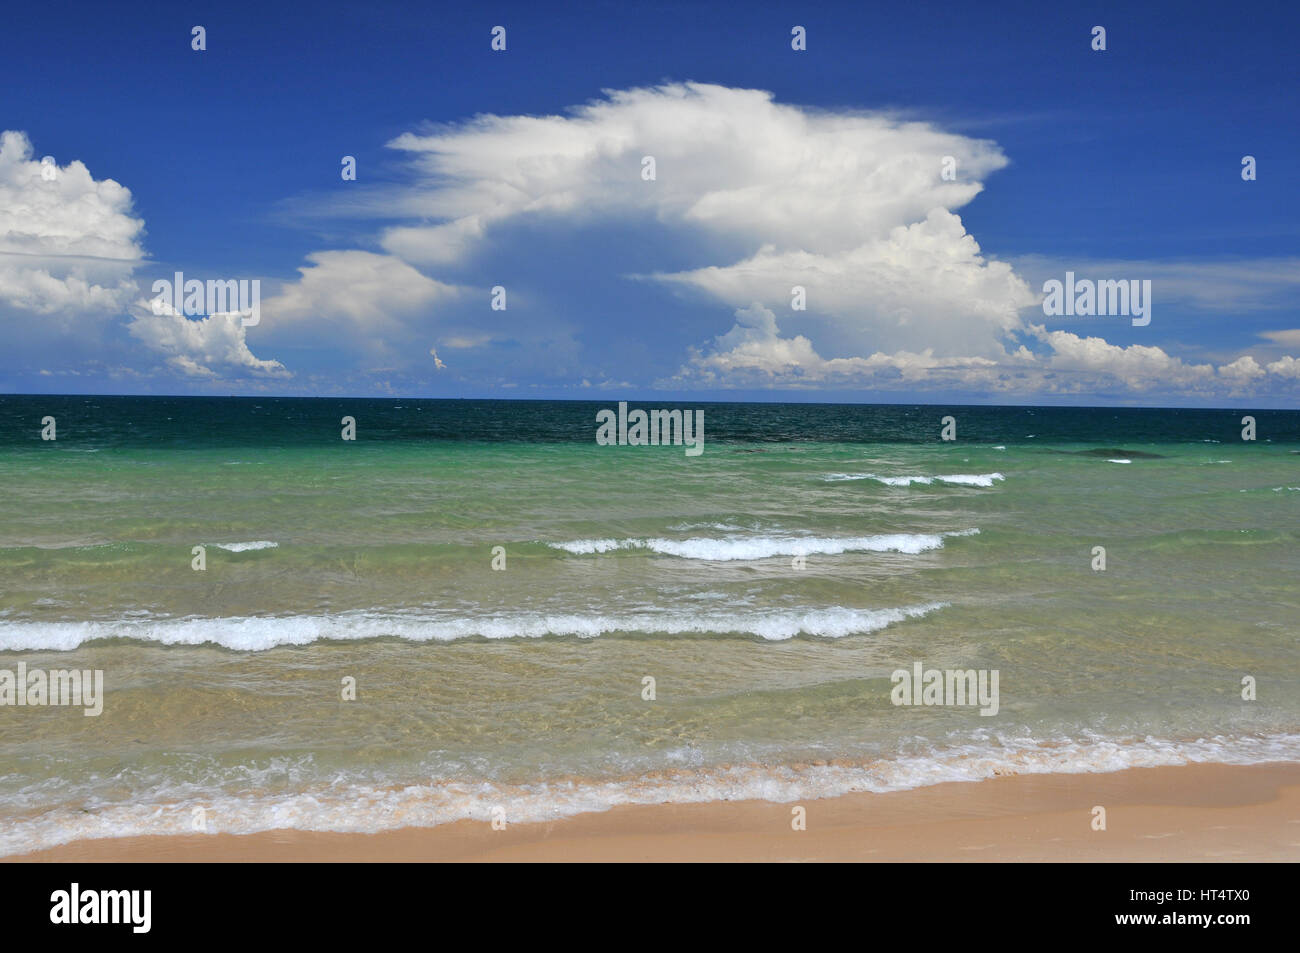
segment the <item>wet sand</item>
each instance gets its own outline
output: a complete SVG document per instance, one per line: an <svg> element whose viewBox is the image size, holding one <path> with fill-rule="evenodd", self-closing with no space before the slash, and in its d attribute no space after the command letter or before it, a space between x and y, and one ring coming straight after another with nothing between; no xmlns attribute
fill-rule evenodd
<svg viewBox="0 0 1300 953"><path fill-rule="evenodd" d="M806 830L793 830L793 805L759 801L621 807L539 823L509 824L497 831L486 821L459 821L431 828L409 828L375 834L325 833L282 830L252 834L140 837L81 841L30 854L4 858L9 861L196 861L221 862L348 861L487 861L524 862L641 861L975 861L1300 861L1300 763L1244 766L1206 765L1133 769L1114 773L1006 776L974 783L949 783L885 794L858 794L804 802ZM1106 830L1093 830L1096 806L1106 808Z"/></svg>

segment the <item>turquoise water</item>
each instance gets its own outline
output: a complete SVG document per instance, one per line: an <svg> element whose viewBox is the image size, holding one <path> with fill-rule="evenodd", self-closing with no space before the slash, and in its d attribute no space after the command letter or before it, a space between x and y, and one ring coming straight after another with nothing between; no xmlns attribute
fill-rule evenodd
<svg viewBox="0 0 1300 953"><path fill-rule="evenodd" d="M278 827L364 831L503 813L517 823L619 804L753 797L787 800L1018 772L1111 770L1137 764L1295 760L1300 752L1300 412L667 403L705 411L705 452L595 444L597 402L0 397L0 668L103 670L103 714L87 718L80 707L0 706L0 851L11 853L82 837L204 830L242 832ZM892 672L930 667L999 673L997 715L966 705L894 706ZM1255 416L1258 440L1241 440L1242 415ZM357 440L341 440L341 417L356 418ZM939 440L946 414L956 417L957 440ZM55 417L57 440L41 440L42 417ZM1093 569L1096 546L1106 548L1106 570ZM355 679L356 700L343 700L344 679ZM1241 698L1247 675L1258 697Z"/></svg>

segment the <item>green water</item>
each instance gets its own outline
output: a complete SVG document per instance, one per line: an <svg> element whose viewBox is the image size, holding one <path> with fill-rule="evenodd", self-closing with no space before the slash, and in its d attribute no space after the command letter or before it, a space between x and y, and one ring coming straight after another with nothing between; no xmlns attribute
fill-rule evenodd
<svg viewBox="0 0 1300 953"><path fill-rule="evenodd" d="M704 404L705 453L689 458L680 447L600 447L594 440L597 403L242 400L0 397L0 668L102 669L106 695L97 718L71 707L0 707L5 742L0 752L0 851L13 852L76 837L189 830L199 806L209 830L247 831L272 827L366 830L504 812L525 821L628 802L758 796L782 799L985 777L996 771L1107 770L1145 762L1294 760L1300 749L1300 413L1258 412L1259 440L1241 441L1240 412ZM966 706L893 706L890 674L915 664L999 672L998 714ZM941 442L939 418L957 416L958 440ZM344 414L356 416L358 440L339 439ZM58 420L58 440L39 439L44 414ZM1242 699L1243 677L1255 679L1257 698ZM355 679L356 700L343 700L344 679Z"/></svg>

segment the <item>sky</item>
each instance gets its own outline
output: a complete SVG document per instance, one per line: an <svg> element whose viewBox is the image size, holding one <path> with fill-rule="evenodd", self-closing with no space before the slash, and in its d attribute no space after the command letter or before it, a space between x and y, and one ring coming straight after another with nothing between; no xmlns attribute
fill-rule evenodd
<svg viewBox="0 0 1300 953"><path fill-rule="evenodd" d="M1300 130L1297 4L496 3L490 4L51 3L11 5L0 38L0 309L0 393L292 395L1293 407L1300 392ZM1050 288L1066 278L1142 293L1108 314L1052 313ZM160 291L179 271L187 282L248 282L244 304Z"/></svg>

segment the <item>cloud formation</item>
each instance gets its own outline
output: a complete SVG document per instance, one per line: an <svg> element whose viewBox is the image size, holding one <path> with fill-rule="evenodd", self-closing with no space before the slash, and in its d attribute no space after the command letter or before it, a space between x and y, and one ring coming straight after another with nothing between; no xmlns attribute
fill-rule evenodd
<svg viewBox="0 0 1300 953"><path fill-rule="evenodd" d="M105 332L129 313L128 337L144 345L149 354L161 357L163 365L189 379L285 378L290 374L279 361L257 359L249 350L239 314L215 314L192 320L165 306L156 314L151 302L143 300L135 272L145 261L143 220L134 216L131 192L113 180L96 180L81 160L62 165L50 159L37 160L26 134L9 130L0 135L0 304L13 315L25 313L40 315L40 321L24 323L23 344L54 344L69 359L111 350L114 344ZM138 367L122 366L109 377L140 376ZM97 357L86 362L87 367L104 367ZM77 374L76 368L66 368L60 373Z"/></svg>
<svg viewBox="0 0 1300 953"><path fill-rule="evenodd" d="M140 244L144 221L133 217L131 192L113 180L95 180L82 162L76 160L60 167L55 161L37 161L28 137L20 131L0 132L0 304L25 312L60 318L93 312L102 314L120 312L137 292L131 274L145 256Z"/></svg>
<svg viewBox="0 0 1300 953"><path fill-rule="evenodd" d="M1008 161L995 144L876 114L820 112L774 102L771 92L698 83L671 83L656 87L606 91L605 98L574 109L566 116L479 116L471 122L397 136L389 145L410 154L422 179L406 205L413 213L446 221L390 229L383 237L384 248L415 263L440 263L459 259L496 224L526 214L598 219L642 214L664 222L773 245L778 251L843 252L887 236L897 224L922 220L933 208L961 208L982 190L982 179ZM956 177L948 180L941 175L944 156L955 159ZM655 179L643 179L644 157L654 158Z"/></svg>
<svg viewBox="0 0 1300 953"><path fill-rule="evenodd" d="M688 237L699 266L639 277L718 303L736 316L732 329L687 349L686 362L658 386L960 390L1014 394L1124 392L1238 393L1297 380L1294 358L1243 354L1221 364L1190 362L1155 345L1114 345L1103 338L1030 324L1040 296L1012 264L986 255L957 214L1008 161L996 144L878 113L817 111L776 102L769 92L699 83L672 83L613 92L559 116L485 116L403 134L388 144L410 158L411 181L405 186L347 195L345 205L402 221L379 232L380 253L353 249L310 253L300 275L265 302L258 340L280 349L331 343L377 373L410 372L433 357L432 370L446 369L429 344L485 352L470 368L484 368L491 354L508 354L516 369L547 352L554 373L567 364L584 380L591 371L550 355L574 352L562 339L576 330L555 313L559 352L536 326L533 346L519 347L517 320L469 303L464 289L434 277L444 269L465 269L512 223L539 229L610 224ZM242 336L137 322L131 331L193 374L222 368L274 375L282 366L253 358ZM1197 306L1221 306L1224 296L1290 283L1285 263L1226 263L1200 270L1148 261L1144 270ZM790 307L797 287L805 307ZM1256 305L1277 299L1255 292ZM1272 346L1292 343L1280 331Z"/></svg>
<svg viewBox="0 0 1300 953"><path fill-rule="evenodd" d="M289 375L283 363L254 356L245 333L317 381L335 369L373 379L374 387L416 387L447 367L437 353L455 353L454 369L442 378L491 387L619 379L635 366L659 387L858 389L1014 394L1237 395L1292 389L1300 378L1300 362L1280 350L1300 347L1300 330L1260 332L1250 352L1197 361L1155 344L1113 344L1099 334L1042 327L1036 272L1060 263L1029 255L1005 262L983 250L958 214L1009 161L995 143L878 113L816 110L776 102L770 92L698 83L618 90L557 116L481 116L406 133L388 143L409 160L405 185L347 189L331 202L378 219L379 232L357 238L361 247L317 251L262 304L263 322L249 332L230 314L192 318L134 308L129 337L174 370L195 379L273 379ZM0 302L34 313L120 313L139 296L130 274L144 257L128 191L112 181L96 182L77 161L49 176L21 133L0 138ZM1180 300L1192 309L1287 308L1299 279L1292 259L1209 263L1091 262L1103 273L1154 278L1162 304ZM682 318L637 341L636 301L612 335L607 313L582 295L591 273L581 255L587 229L655 236L639 274L619 274L629 289L646 288L687 301L700 324ZM489 309L486 288L510 279L510 312ZM522 250L533 283L559 276L545 289L511 277ZM531 245L510 248L510 234L523 234Z"/></svg>
<svg viewBox="0 0 1300 953"><path fill-rule="evenodd" d="M1019 310L1035 303L1035 295L1007 263L984 260L973 237L966 233L959 217L944 209L932 209L920 222L895 226L888 235L840 253L779 252L769 245L748 259L729 266L713 267L662 277L701 289L731 306L754 300L789 311L794 286L805 289L808 314L802 321L820 330L836 347L852 351L875 347L929 351L946 356L996 356L1002 353L1005 334L1021 327Z"/></svg>
<svg viewBox="0 0 1300 953"><path fill-rule="evenodd" d="M128 326L130 334L151 350L163 356L168 366L190 378L213 380L249 377L265 379L290 377L289 371L278 361L257 359L248 348L242 316L238 313L218 313L195 319L177 313L170 305L139 301L134 305L134 318Z"/></svg>
<svg viewBox="0 0 1300 953"><path fill-rule="evenodd" d="M285 346L308 339L376 359L390 360L411 353L411 341L423 332L420 326L432 307L457 299L461 290L431 278L396 257L357 250L337 250L309 253L299 281L288 283L262 304L263 321L256 332L273 346Z"/></svg>
<svg viewBox="0 0 1300 953"><path fill-rule="evenodd" d="M920 351L875 352L865 357L823 358L805 336L782 337L775 314L757 301L736 311L734 327L704 347L694 349L676 375L657 382L663 388L842 388L897 389L918 387L1003 394L1009 396L1090 394L1109 389L1137 393L1172 390L1205 396L1245 394L1261 382L1283 384L1300 378L1300 362L1288 356L1262 365L1248 354L1226 364L1189 363L1155 346L1112 344L1101 338L1029 325L1024 336L1044 347L1040 354L1023 345L994 357L942 357L931 348Z"/></svg>

